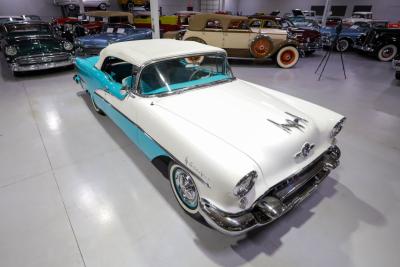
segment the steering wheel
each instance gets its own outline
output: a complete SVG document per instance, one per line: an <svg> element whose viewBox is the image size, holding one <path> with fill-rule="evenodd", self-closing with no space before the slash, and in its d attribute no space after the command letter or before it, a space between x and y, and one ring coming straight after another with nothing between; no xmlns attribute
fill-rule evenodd
<svg viewBox="0 0 400 267"><path fill-rule="evenodd" d="M189 79L189 81L192 81L196 75L200 73L200 71L204 71L200 69L198 69L192 73ZM211 72L209 72L208 75L200 77L198 78L207 78L211 76Z"/></svg>

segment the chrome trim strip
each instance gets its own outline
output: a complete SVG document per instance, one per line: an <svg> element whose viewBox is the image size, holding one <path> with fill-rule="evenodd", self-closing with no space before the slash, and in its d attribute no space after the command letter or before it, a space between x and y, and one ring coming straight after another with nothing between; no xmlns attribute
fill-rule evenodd
<svg viewBox="0 0 400 267"><path fill-rule="evenodd" d="M186 166L186 164L184 164L179 160L174 157L170 152L161 145L153 138L141 127L136 123L134 122L109 102L96 92L94 92L96 95L102 99L108 104L116 111L131 123L133 124L148 137L155 143L159 146L167 153L169 157L177 163L188 172L209 188L211 188L210 184L206 181L200 177Z"/></svg>

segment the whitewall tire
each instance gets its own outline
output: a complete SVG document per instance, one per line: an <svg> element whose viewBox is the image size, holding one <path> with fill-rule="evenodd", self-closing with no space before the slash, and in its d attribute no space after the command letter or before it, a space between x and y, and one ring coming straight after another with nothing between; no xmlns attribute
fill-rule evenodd
<svg viewBox="0 0 400 267"><path fill-rule="evenodd" d="M385 45L379 49L378 54L378 59L381 61L386 61L384 62L390 61L395 57L398 51L398 48L393 44L387 44L389 45Z"/></svg>
<svg viewBox="0 0 400 267"><path fill-rule="evenodd" d="M285 46L279 50L276 56L276 61L279 67L287 69L293 67L298 62L299 58L299 52L296 47L290 46Z"/></svg>
<svg viewBox="0 0 400 267"><path fill-rule="evenodd" d="M344 52L348 50L350 47L350 42L346 39L340 39L336 44L336 50L340 52Z"/></svg>
<svg viewBox="0 0 400 267"><path fill-rule="evenodd" d="M199 205L200 207L199 201L200 197L193 177L183 168L179 165L174 163L170 163L169 170L169 177L172 189L177 200L181 207L187 212L191 214L197 214L199 210Z"/></svg>

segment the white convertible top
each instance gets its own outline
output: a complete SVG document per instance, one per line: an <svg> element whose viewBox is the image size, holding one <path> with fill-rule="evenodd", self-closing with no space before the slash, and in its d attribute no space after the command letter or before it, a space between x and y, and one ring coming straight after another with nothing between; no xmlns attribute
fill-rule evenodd
<svg viewBox="0 0 400 267"><path fill-rule="evenodd" d="M103 63L104 59L110 56L115 57L138 66L140 66L149 61L178 56L183 56L198 53L204 53L221 52L226 53L223 49L191 41L184 41L169 39L151 39L147 40L141 40L115 43L108 46L101 51L99 60L96 64L96 67L100 69Z"/></svg>

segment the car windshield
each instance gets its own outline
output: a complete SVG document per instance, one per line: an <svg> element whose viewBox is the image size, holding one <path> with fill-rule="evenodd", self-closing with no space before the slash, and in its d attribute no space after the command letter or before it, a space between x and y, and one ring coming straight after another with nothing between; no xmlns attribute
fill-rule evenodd
<svg viewBox="0 0 400 267"><path fill-rule="evenodd" d="M145 67L141 73L139 84L139 90L142 95L158 95L176 91L182 91L188 89L232 80L234 77L231 71L227 60L225 54L216 53L214 54L210 54L189 56L171 59L153 63Z"/></svg>
<svg viewBox="0 0 400 267"><path fill-rule="evenodd" d="M124 34L132 29L134 29L134 27L130 25L126 24L107 24L103 26L103 32L109 33L113 33Z"/></svg>
<svg viewBox="0 0 400 267"><path fill-rule="evenodd" d="M45 24L8 24L6 27L9 34L12 35L29 35L36 34L34 35L47 34L52 34L51 30L49 25Z"/></svg>

